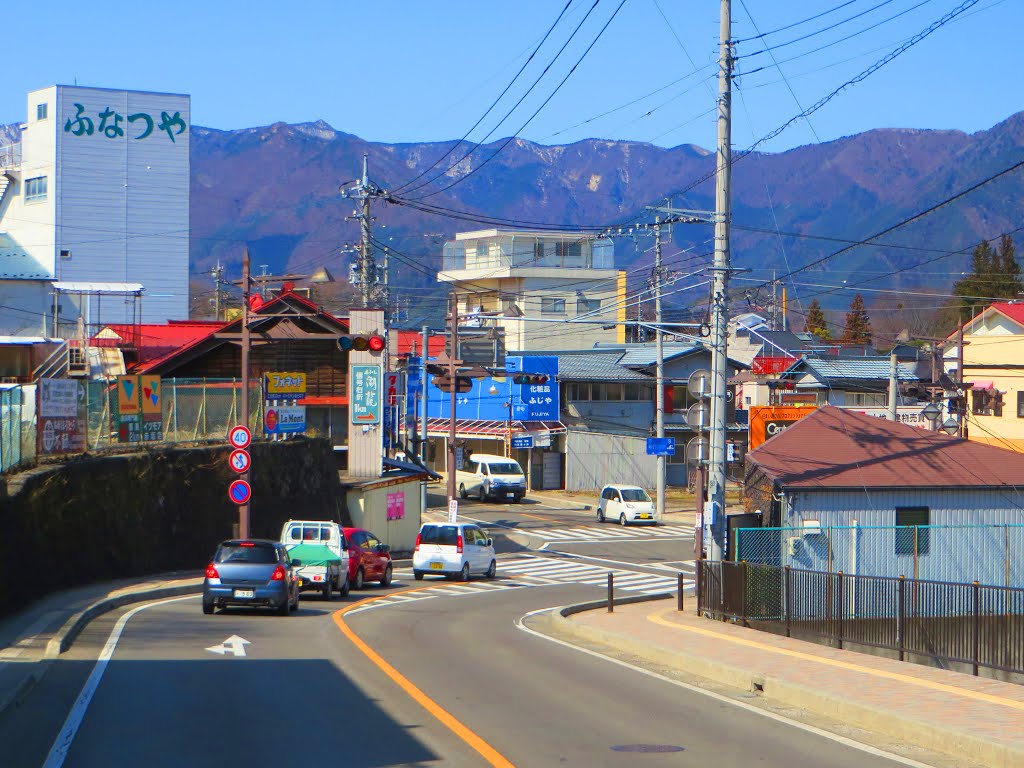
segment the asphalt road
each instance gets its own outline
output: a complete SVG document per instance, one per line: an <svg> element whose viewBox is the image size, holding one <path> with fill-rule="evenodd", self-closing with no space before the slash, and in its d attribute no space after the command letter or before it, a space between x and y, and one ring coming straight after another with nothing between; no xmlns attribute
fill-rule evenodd
<svg viewBox="0 0 1024 768"><path fill-rule="evenodd" d="M459 512L510 534L502 537L498 580L459 584L430 578L418 583L400 572L390 590L373 587L329 604L311 596L291 618L241 610L203 617L197 597L137 607L95 620L22 706L0 719L4 766L37 766L51 753L53 766L237 766L322 765L381 766L414 765L712 765L718 768L760 766L861 768L896 764L677 685L668 680L558 644L516 626L543 629L543 620L528 615L541 609L602 597L601 572L613 569L638 592L661 578L672 581L680 552L692 552L692 540L637 531L606 538L621 529L537 505L464 505ZM95 664L119 624L124 628L107 665Z"/></svg>

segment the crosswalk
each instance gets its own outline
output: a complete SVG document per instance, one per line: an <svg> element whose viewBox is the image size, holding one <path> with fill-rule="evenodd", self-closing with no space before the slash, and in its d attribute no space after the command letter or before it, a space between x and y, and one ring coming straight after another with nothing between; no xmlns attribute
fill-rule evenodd
<svg viewBox="0 0 1024 768"><path fill-rule="evenodd" d="M365 606L348 611L348 615L364 611L442 597L467 596L514 589L533 588L571 583L591 585L602 588L606 587L609 571L612 575L615 593L623 592L645 594L674 593L678 586L678 572L667 572L663 575L649 572L599 566L582 560L523 554L500 559L498 565L498 578L494 580L476 579L466 582L438 581L435 586L428 586L409 592L399 592L370 602ZM411 570L402 569L395 572L396 580L404 581L412 576ZM683 571L686 575L684 579L684 589L689 590L694 584L691 572Z"/></svg>
<svg viewBox="0 0 1024 768"><path fill-rule="evenodd" d="M604 526L582 526L567 528L552 528L518 529L515 532L550 541L615 541L658 539L694 539L694 530L692 526L674 525L645 526L641 527L624 527L608 524Z"/></svg>

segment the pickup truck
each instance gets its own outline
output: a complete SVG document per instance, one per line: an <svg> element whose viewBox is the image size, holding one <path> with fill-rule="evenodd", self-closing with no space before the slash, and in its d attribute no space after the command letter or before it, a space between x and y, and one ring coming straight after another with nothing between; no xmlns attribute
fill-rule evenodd
<svg viewBox="0 0 1024 768"><path fill-rule="evenodd" d="M300 591L319 590L325 600L331 600L335 590L345 597L350 591L348 542L340 525L329 521L303 520L290 520L283 526L280 540L286 546L292 559L300 560L301 564L296 571Z"/></svg>

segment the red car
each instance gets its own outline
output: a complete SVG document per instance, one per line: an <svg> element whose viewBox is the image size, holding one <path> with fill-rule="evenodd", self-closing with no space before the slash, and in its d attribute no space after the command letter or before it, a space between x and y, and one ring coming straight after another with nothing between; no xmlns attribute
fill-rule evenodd
<svg viewBox="0 0 1024 768"><path fill-rule="evenodd" d="M353 589L362 589L366 581L378 581L383 588L390 585L393 570L389 545L383 543L372 533L364 529L345 527L344 533L349 545L349 579Z"/></svg>

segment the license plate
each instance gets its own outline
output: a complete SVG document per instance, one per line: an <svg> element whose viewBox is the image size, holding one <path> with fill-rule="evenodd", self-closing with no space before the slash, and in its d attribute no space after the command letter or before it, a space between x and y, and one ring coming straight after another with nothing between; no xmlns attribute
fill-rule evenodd
<svg viewBox="0 0 1024 768"><path fill-rule="evenodd" d="M650 519L652 515L648 514L639 514L638 517L640 519Z"/></svg>
<svg viewBox="0 0 1024 768"><path fill-rule="evenodd" d="M234 598L254 598L254 590L249 590L236 589L234 592Z"/></svg>
<svg viewBox="0 0 1024 768"><path fill-rule="evenodd" d="M313 581L315 582L319 582L323 581L324 577L321 575L314 575L313 577Z"/></svg>
<svg viewBox="0 0 1024 768"><path fill-rule="evenodd" d="M514 498L515 494L513 493L508 493L506 494L507 498Z"/></svg>
<svg viewBox="0 0 1024 768"><path fill-rule="evenodd" d="M443 564L441 563L435 562L430 565L431 569L436 570L442 570L443 568Z"/></svg>

